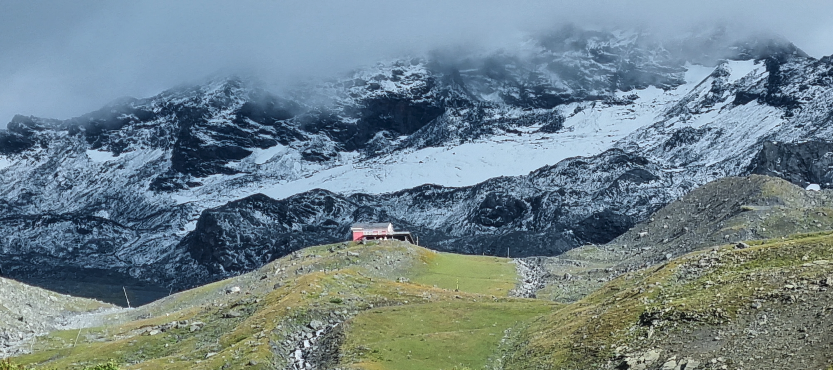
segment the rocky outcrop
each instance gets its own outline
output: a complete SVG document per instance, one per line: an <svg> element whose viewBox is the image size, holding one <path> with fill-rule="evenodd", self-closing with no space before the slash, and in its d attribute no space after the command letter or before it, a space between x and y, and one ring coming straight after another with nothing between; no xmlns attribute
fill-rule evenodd
<svg viewBox="0 0 833 370"><path fill-rule="evenodd" d="M330 243L345 240L349 230L349 217L358 207L344 198L329 192L320 190L304 194L287 200L277 201L260 194L254 195L202 213L195 230L182 240L181 246L187 249L193 259L205 266L214 274L249 271L280 257L307 246Z"/></svg>
<svg viewBox="0 0 833 370"><path fill-rule="evenodd" d="M55 330L66 330L81 327L100 325L101 321L96 317L98 313L113 310L110 305L102 302L59 294L51 291L23 284L16 281L0 277L0 294L3 298L0 304L0 358L15 356L31 353L33 344L37 337Z"/></svg>
<svg viewBox="0 0 833 370"><path fill-rule="evenodd" d="M833 173L831 169L833 165L833 142L815 140L795 143L773 142L767 141L763 143L763 147L756 157L751 161L749 173L780 177L800 186L806 187L811 184L816 184L825 189L833 187Z"/></svg>

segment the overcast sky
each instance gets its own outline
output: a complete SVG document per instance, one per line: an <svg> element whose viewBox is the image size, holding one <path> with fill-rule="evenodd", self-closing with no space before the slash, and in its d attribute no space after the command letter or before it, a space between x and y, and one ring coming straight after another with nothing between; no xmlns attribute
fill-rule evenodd
<svg viewBox="0 0 833 370"><path fill-rule="evenodd" d="M0 5L0 128L16 114L65 119L91 111L122 96L147 97L184 82L194 81L218 72L243 73L261 76L270 83L286 83L295 79L336 74L381 58L458 46L502 47L516 42L525 34L567 23L651 27L673 34L697 24L724 22L746 30L764 30L782 35L814 57L833 54L833 0L774 1L718 0L659 1L600 0L556 1L431 0L427 1L359 0L111 1L73 1L1 0Z"/></svg>

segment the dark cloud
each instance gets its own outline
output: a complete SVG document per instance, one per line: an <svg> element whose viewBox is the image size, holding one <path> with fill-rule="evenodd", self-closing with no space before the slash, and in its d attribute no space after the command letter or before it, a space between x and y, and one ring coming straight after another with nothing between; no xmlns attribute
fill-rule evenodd
<svg viewBox="0 0 833 370"><path fill-rule="evenodd" d="M66 118L91 111L120 96L149 96L180 83L196 80L219 71L257 75L276 85L322 75L331 75L382 58L459 46L490 48L511 45L527 34L570 22L593 27L648 27L672 34L699 24L721 22L743 32L762 30L782 35L816 58L833 52L833 4L829 0L793 2L768 1L638 1L626 0L556 1L432 0L426 1L340 0L296 1L292 0L188 1L41 1L7 0L0 7L0 122L8 122L15 113L58 118Z"/></svg>

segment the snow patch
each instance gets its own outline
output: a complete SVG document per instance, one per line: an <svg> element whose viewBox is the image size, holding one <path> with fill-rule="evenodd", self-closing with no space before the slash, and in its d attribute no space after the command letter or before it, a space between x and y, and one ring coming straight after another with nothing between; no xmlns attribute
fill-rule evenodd
<svg viewBox="0 0 833 370"><path fill-rule="evenodd" d="M285 154L288 148L285 146L279 144L279 145L264 149L257 148L251 149L252 153L249 157L253 160L254 163L260 165L265 163L274 157L279 154Z"/></svg>
<svg viewBox="0 0 833 370"><path fill-rule="evenodd" d="M583 124L572 132L554 134L502 135L485 140L467 143L454 147L431 147L419 150L399 152L360 162L347 164L324 170L294 181L274 185L259 190L269 197L280 199L315 188L322 188L341 193L386 193L430 183L455 187L473 185L494 177L523 175L543 166L556 163L564 158L596 154L607 149L617 140L641 126L611 120Z"/></svg>
<svg viewBox="0 0 833 370"><path fill-rule="evenodd" d="M241 198L252 194L240 194L233 190L230 192L237 195L231 198L227 198L218 194L224 191L228 182L239 178L245 174L223 175L225 174L217 174L204 177L192 179L204 185L189 189L181 190L175 193L170 194L170 198L177 204L193 203L208 204L207 208L215 207L232 199Z"/></svg>
<svg viewBox="0 0 833 370"><path fill-rule="evenodd" d="M198 221L199 220L195 219L191 221L190 221L181 227L183 228L177 232L178 235L183 236L195 230Z"/></svg>
<svg viewBox="0 0 833 370"><path fill-rule="evenodd" d="M756 65L754 60L749 60L747 61L729 61L728 66L730 70L730 75L728 78L728 83L733 83L748 75L757 69L760 65Z"/></svg>
<svg viewBox="0 0 833 370"><path fill-rule="evenodd" d="M820 185L818 184L809 184L806 188L805 190L812 191L820 191L821 189Z"/></svg>
<svg viewBox="0 0 833 370"><path fill-rule="evenodd" d="M202 198L193 192L187 191L181 191L170 195L172 200L177 204L182 204L196 202L200 201Z"/></svg>
<svg viewBox="0 0 833 370"><path fill-rule="evenodd" d="M277 200L316 188L320 188L343 194L360 193L380 194L430 184L454 187L470 186L495 177L524 175L543 166L555 164L564 159L577 156L592 156L611 148L620 140L642 128L654 124L667 106L681 98L700 82L712 73L713 68L690 65L686 74L687 83L675 89L666 91L655 87L616 94L624 96L636 93L640 97L628 105L610 105L599 102L570 103L561 110L565 116L564 129L556 133L543 133L522 129L523 135L499 135L451 147L434 147L392 153L364 161L357 161L358 158L344 158L343 164L313 172L303 177L259 185L249 191L260 192Z"/></svg>
<svg viewBox="0 0 833 370"><path fill-rule="evenodd" d="M694 85L698 84L708 77L714 70L714 68L705 66L699 65L686 64L685 69L686 67L685 77L686 85ZM677 91L686 90L682 92L687 92L686 86L681 86L676 89ZM690 88L694 86L688 86Z"/></svg>
<svg viewBox="0 0 833 370"><path fill-rule="evenodd" d="M94 162L98 162L100 163L110 161L118 157L111 155L113 154L109 152L105 152L94 150L86 150L86 154L88 158Z"/></svg>
<svg viewBox="0 0 833 370"><path fill-rule="evenodd" d="M12 162L6 158L1 156L0 157L0 170L4 169L11 166L12 164Z"/></svg>

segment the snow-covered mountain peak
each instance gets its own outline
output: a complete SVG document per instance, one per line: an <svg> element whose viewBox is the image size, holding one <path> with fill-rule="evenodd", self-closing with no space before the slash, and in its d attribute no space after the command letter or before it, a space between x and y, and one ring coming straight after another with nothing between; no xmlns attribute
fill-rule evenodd
<svg viewBox="0 0 833 370"><path fill-rule="evenodd" d="M475 253L495 253L497 245L511 244L518 254L557 253L585 242L601 243L613 238L662 205L711 179L755 171L782 171L777 158L799 151L810 159L825 148L770 147L760 156L764 143L830 136L831 61L806 58L797 48L779 41L738 44L724 35L663 41L643 31L588 31L573 28L537 36L520 48L461 55L426 55L384 61L343 76L280 95L241 78L212 78L203 83L171 89L150 98L120 100L90 114L64 121L18 116L0 135L0 236L0 255L16 258L11 271L35 275L53 267L112 269L151 281L176 279L180 286L196 279L214 279L310 244L342 239L349 222L388 218L421 235L434 248Z"/></svg>
<svg viewBox="0 0 833 370"><path fill-rule="evenodd" d="M184 85L179 87L164 91L152 100L169 104L187 104L220 108L229 107L241 104L251 95L254 89L244 80L237 76L214 76L199 84Z"/></svg>

